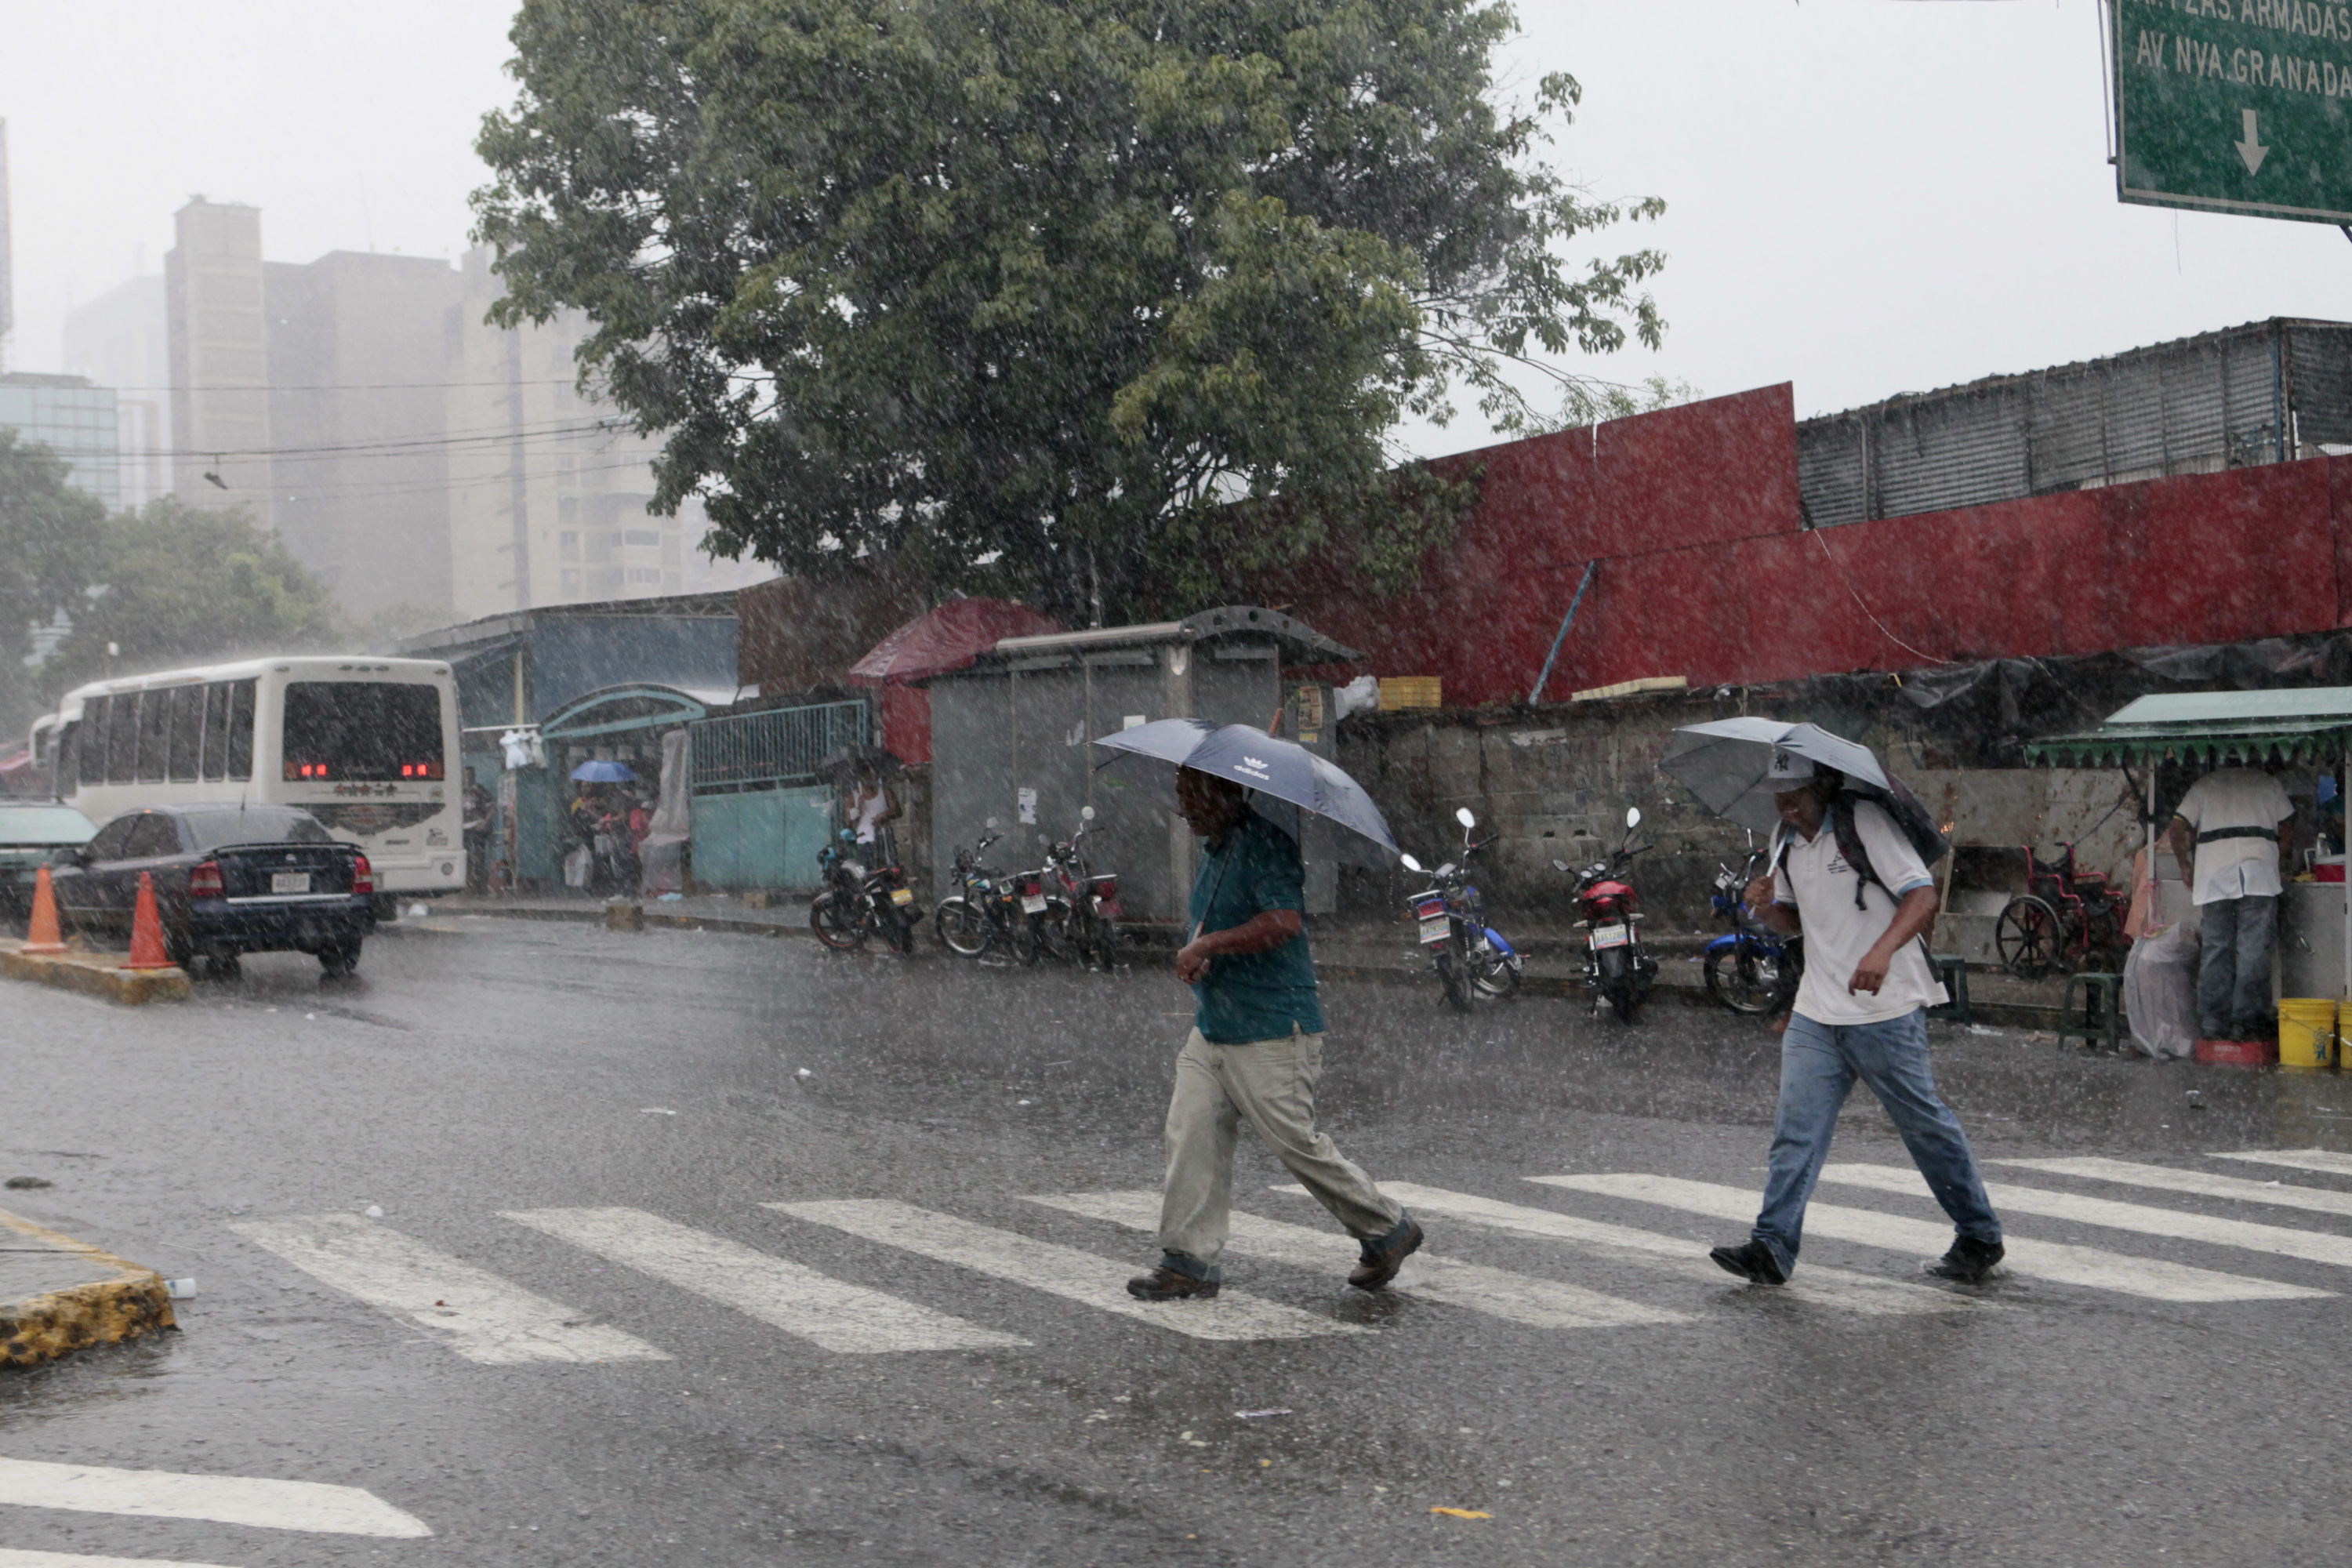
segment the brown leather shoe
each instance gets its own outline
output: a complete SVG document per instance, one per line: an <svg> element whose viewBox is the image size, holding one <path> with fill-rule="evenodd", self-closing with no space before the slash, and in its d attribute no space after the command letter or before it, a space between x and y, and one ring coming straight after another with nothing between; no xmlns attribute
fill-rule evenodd
<svg viewBox="0 0 2352 1568"><path fill-rule="evenodd" d="M1391 1281L1408 1258L1420 1247L1424 1238L1423 1228L1408 1217L1397 1232L1380 1242L1360 1241L1361 1261L1348 1278L1349 1286L1367 1291L1380 1291Z"/></svg>
<svg viewBox="0 0 2352 1568"><path fill-rule="evenodd" d="M1159 1265L1147 1273L1129 1279L1126 1288L1130 1295L1139 1300L1153 1301L1213 1299L1219 1293L1220 1282L1214 1279L1203 1279Z"/></svg>

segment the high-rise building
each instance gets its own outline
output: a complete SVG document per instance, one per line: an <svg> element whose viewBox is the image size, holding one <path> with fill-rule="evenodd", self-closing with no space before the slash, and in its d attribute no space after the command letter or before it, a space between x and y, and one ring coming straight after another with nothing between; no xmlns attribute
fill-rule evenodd
<svg viewBox="0 0 2352 1568"><path fill-rule="evenodd" d="M199 195L174 216L175 246L167 253L165 272L173 459L173 489L192 505L243 505L266 527L272 523L268 341L258 208L208 201Z"/></svg>
<svg viewBox="0 0 2352 1568"><path fill-rule="evenodd" d="M113 508L121 503L115 393L79 376L25 373L0 373L0 426L16 430L20 441L47 445L69 466L68 482Z"/></svg>
<svg viewBox="0 0 2352 1568"><path fill-rule="evenodd" d="M170 453L173 444L170 388L172 378L164 278L154 273L127 281L68 313L63 334L64 371L113 390L117 414L121 504L136 508L172 490L173 480Z"/></svg>

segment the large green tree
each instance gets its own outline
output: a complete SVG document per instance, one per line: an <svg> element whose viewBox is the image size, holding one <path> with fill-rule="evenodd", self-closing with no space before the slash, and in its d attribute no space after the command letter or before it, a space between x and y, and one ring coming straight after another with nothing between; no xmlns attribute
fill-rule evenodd
<svg viewBox="0 0 2352 1568"><path fill-rule="evenodd" d="M1444 418L1464 387L1502 429L1525 420L1524 369L1548 356L1658 341L1661 321L1641 285L1662 262L1653 249L1578 260L1592 231L1663 207L1590 199L1542 163L1542 145L1579 97L1570 78L1548 77L1518 108L1498 100L1493 59L1516 29L1507 8L1478 0L526 0L512 30L520 102L487 121L478 145L497 178L475 197L480 235L499 248L507 322L579 308L594 325L583 361L644 430L665 432L656 507L704 494L715 548L809 572L866 553L889 553L948 586L1005 585L1071 615L1104 599L1114 615L1211 595L1257 567L1331 552L1394 584L1459 502L1425 479L1395 489L1385 437L1409 414Z"/></svg>
<svg viewBox="0 0 2352 1568"><path fill-rule="evenodd" d="M135 672L259 652L290 651L325 646L343 633L343 625L327 589L297 561L275 534L257 527L242 509L199 510L168 496L136 510L115 513L100 524L92 592L76 601L72 628L43 672L50 695L112 670Z"/></svg>
<svg viewBox="0 0 2352 1568"><path fill-rule="evenodd" d="M68 482L68 466L47 446L21 441L16 429L0 426L0 752L29 720L34 704L34 678L25 660L32 654L34 627L50 626L59 610L78 607L100 558L103 504Z"/></svg>

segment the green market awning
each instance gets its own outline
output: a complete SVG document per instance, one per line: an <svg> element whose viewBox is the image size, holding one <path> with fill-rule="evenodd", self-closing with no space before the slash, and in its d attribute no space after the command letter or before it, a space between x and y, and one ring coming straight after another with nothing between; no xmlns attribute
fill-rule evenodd
<svg viewBox="0 0 2352 1568"><path fill-rule="evenodd" d="M2168 759L2215 764L2340 756L2352 741L2352 688L2339 687L2223 692L2160 694L2140 698L2114 713L2095 731L2042 738L2026 743L2027 761L2059 766L2093 767Z"/></svg>

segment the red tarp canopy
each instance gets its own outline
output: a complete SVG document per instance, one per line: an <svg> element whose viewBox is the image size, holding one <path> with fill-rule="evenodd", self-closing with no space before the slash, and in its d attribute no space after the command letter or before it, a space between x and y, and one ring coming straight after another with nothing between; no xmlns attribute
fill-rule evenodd
<svg viewBox="0 0 2352 1568"><path fill-rule="evenodd" d="M847 680L857 685L894 685L965 668L1003 637L1056 633L1064 629L1058 623L1022 604L991 598L963 598L942 605L895 629L849 668Z"/></svg>
<svg viewBox="0 0 2352 1568"><path fill-rule="evenodd" d="M1022 604L991 598L965 598L942 605L897 628L850 668L845 679L853 684L881 686L882 746L909 765L931 761L929 693L906 683L967 668L1003 637L1055 633L1064 629L1057 622Z"/></svg>

